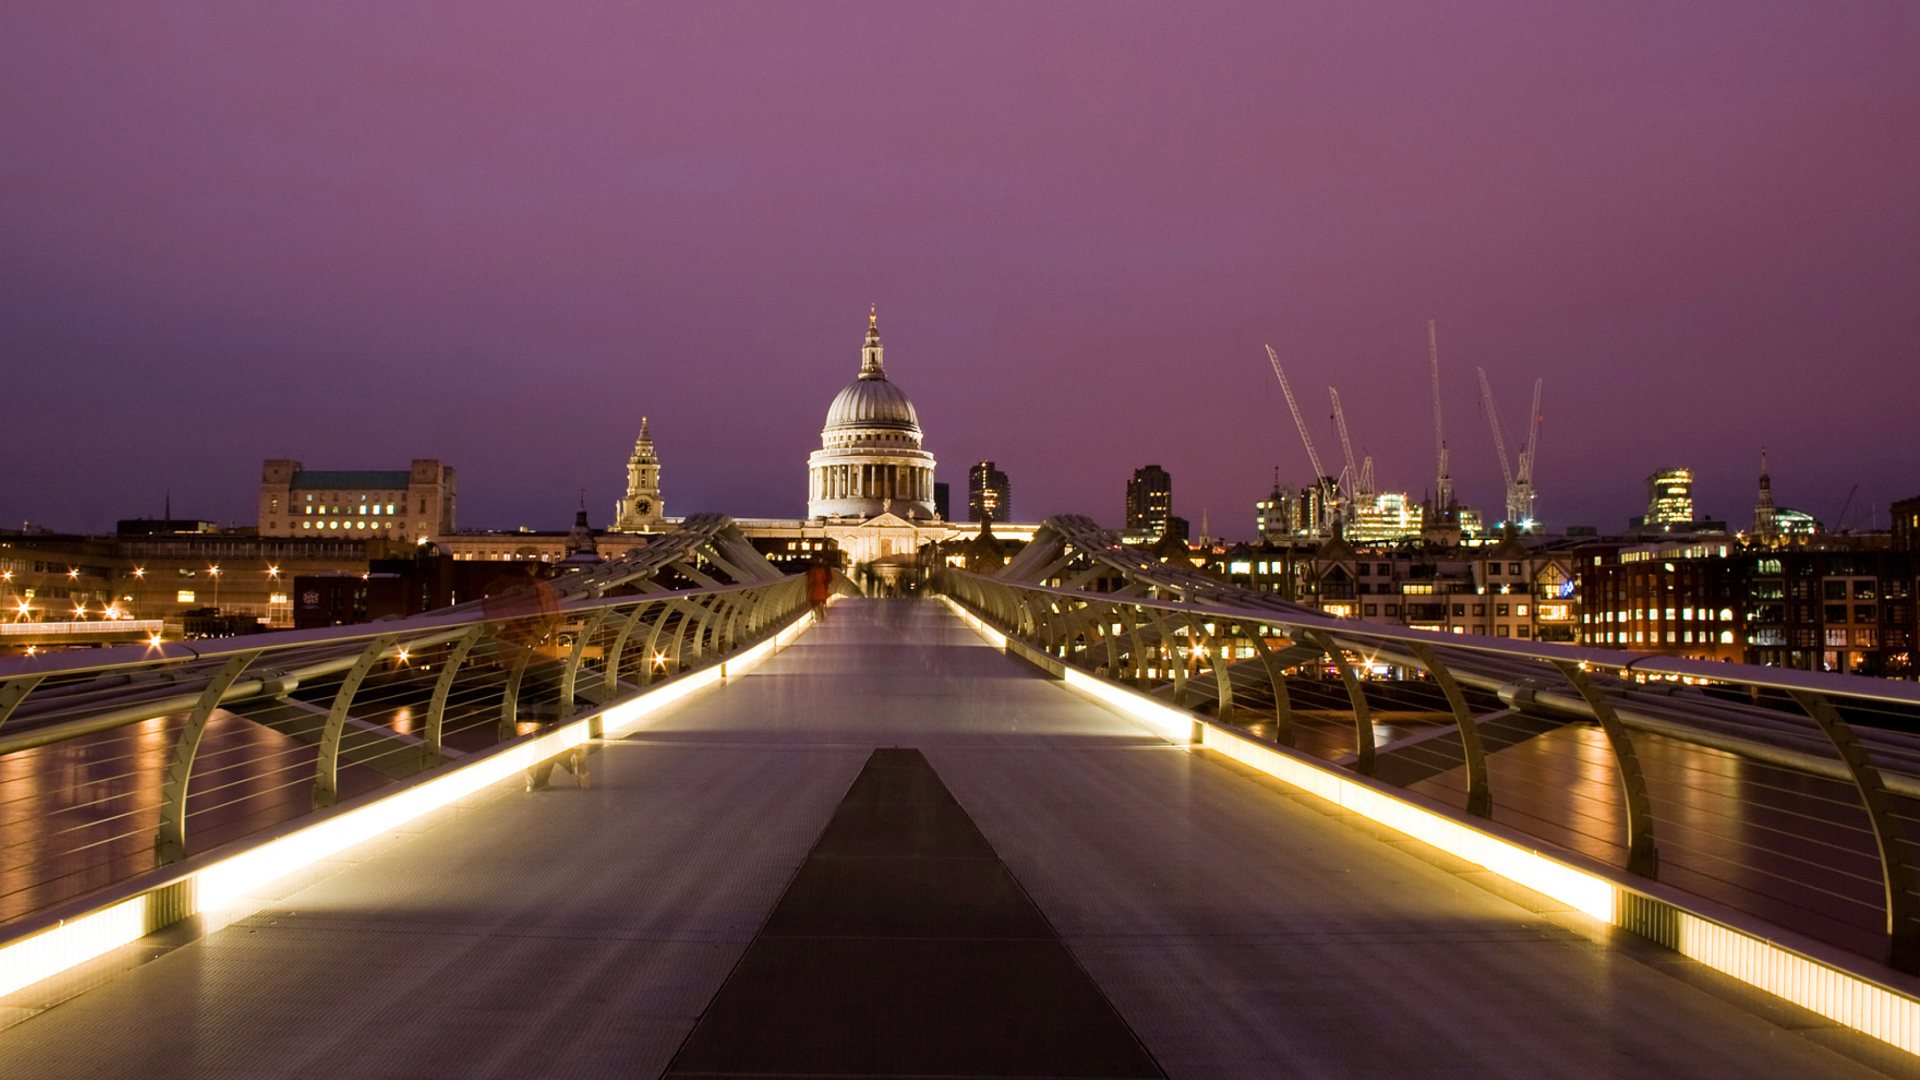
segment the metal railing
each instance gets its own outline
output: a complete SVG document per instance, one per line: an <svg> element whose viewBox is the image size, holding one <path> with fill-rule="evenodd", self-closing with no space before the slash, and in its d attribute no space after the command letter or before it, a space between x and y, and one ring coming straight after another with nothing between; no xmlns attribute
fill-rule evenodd
<svg viewBox="0 0 1920 1080"><path fill-rule="evenodd" d="M8 922L150 869L543 730L755 645L791 622L807 608L804 577L785 577L731 549L721 570L696 543L679 543L671 535L643 559L521 588L493 599L408 619L179 644L86 651L0 662L0 923ZM683 580L695 574L707 583L669 592L650 579L669 568ZM571 754L544 766L532 780L543 784L555 764L584 771L585 755ZM639 587L642 595L600 596L602 592Z"/></svg>
<svg viewBox="0 0 1920 1080"><path fill-rule="evenodd" d="M999 631L1060 664L1134 688L1243 732L1525 834L1909 971L1920 972L1920 893L1916 893L1914 838L1920 838L1920 688L1909 683L1378 626L1328 616L1265 594L1235 588L1129 546L1081 518L1051 519L1033 544L994 576L947 569L932 584Z"/></svg>

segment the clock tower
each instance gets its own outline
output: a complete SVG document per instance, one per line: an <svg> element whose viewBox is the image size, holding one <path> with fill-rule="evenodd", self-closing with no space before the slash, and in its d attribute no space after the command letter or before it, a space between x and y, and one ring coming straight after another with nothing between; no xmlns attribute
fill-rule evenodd
<svg viewBox="0 0 1920 1080"><path fill-rule="evenodd" d="M647 417L643 417L634 451L628 462L626 496L616 504L614 529L624 531L645 531L659 526L664 520L659 483L660 466L650 434Z"/></svg>

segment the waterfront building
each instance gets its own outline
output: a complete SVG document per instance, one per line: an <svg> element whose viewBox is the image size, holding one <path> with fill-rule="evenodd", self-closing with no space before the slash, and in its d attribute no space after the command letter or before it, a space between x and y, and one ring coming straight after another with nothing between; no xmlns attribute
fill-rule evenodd
<svg viewBox="0 0 1920 1080"><path fill-rule="evenodd" d="M299 460L271 459L264 462L258 507L259 536L379 538L419 543L456 530L456 497L455 470L435 459L417 459L405 470L306 470Z"/></svg>

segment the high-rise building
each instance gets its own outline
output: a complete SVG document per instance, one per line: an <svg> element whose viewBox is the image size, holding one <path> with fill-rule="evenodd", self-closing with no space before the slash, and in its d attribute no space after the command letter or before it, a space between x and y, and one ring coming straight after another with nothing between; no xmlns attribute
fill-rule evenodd
<svg viewBox="0 0 1920 1080"><path fill-rule="evenodd" d="M969 471L969 485L968 520L976 522L986 520L1004 522L1010 518L1010 491L1006 474L995 467L995 462L988 460L972 466Z"/></svg>
<svg viewBox="0 0 1920 1080"><path fill-rule="evenodd" d="M455 528L455 470L434 459L415 459L408 470L306 470L298 460L265 460L259 499L258 533L262 536L385 538L412 542L452 533Z"/></svg>
<svg viewBox="0 0 1920 1080"><path fill-rule="evenodd" d="M1691 494L1692 479L1690 470L1683 468L1672 468L1657 472L1646 478L1649 499L1646 514L1630 520L1630 528L1640 532L1686 532L1695 530L1696 522Z"/></svg>
<svg viewBox="0 0 1920 1080"><path fill-rule="evenodd" d="M950 505L949 484L937 481L934 485L934 497L936 516L943 521L950 521Z"/></svg>
<svg viewBox="0 0 1920 1080"><path fill-rule="evenodd" d="M641 531L658 525L665 519L660 487L660 463L649 431L648 418L643 416L634 451L628 462L626 494L616 505L613 529L621 531Z"/></svg>
<svg viewBox="0 0 1920 1080"><path fill-rule="evenodd" d="M1169 474L1157 464L1151 464L1135 470L1127 486L1126 507L1126 531L1131 534L1160 536L1165 533L1171 513L1171 479Z"/></svg>

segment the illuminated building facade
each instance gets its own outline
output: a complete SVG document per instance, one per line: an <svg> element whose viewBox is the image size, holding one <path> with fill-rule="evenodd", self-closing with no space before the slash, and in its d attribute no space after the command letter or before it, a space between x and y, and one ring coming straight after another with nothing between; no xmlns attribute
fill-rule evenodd
<svg viewBox="0 0 1920 1080"><path fill-rule="evenodd" d="M934 522L934 456L922 448L922 432L913 406L905 394L886 378L876 313L871 313L857 378L836 396L828 411L820 448L809 457L808 518L870 520L888 514L904 522Z"/></svg>
<svg viewBox="0 0 1920 1080"><path fill-rule="evenodd" d="M659 527L665 518L660 487L660 463L651 438L647 418L643 416L636 444L627 466L626 494L617 502L613 527L617 531L642 531Z"/></svg>
<svg viewBox="0 0 1920 1080"><path fill-rule="evenodd" d="M976 522L991 520L997 522L1008 520L1011 516L1009 483L1006 474L997 468L993 461L982 461L969 469L969 521Z"/></svg>
<svg viewBox="0 0 1920 1080"><path fill-rule="evenodd" d="M1159 536L1166 533L1171 515L1171 475L1156 463L1135 470L1126 490L1126 531L1129 535Z"/></svg>
<svg viewBox="0 0 1920 1080"><path fill-rule="evenodd" d="M306 471L299 461L275 459L264 461L258 508L258 531L261 536L368 539L373 538L418 542L454 532L456 499L455 470L435 459L415 459L408 470L347 471L343 470Z"/></svg>

